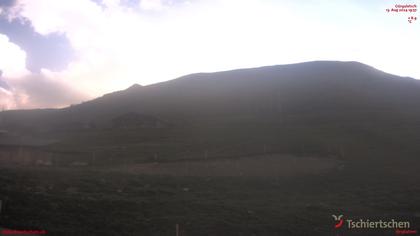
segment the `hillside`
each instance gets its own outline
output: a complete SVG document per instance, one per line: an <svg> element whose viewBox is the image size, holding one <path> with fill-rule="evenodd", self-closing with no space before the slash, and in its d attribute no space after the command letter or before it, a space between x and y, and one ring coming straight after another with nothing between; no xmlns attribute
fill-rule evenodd
<svg viewBox="0 0 420 236"><path fill-rule="evenodd" d="M171 81L146 86L134 85L126 90L115 92L85 103L58 110L11 111L2 113L3 127L24 132L45 133L58 139L61 146L70 149L88 149L92 146L132 146L132 150L127 156L145 152L148 157L158 150L165 153L164 159L170 156L196 156L205 149L213 156L243 155L261 152L284 152L316 155L347 156L376 156L401 154L409 156L417 152L416 144L420 139L420 108L417 104L420 99L420 81L388 74L358 62L316 61L312 62L210 73L191 74ZM112 125L114 120L134 113L133 117L146 117L164 124L158 129L148 126L121 129ZM155 143L155 147L148 151L149 147L139 147L146 141Z"/></svg>
<svg viewBox="0 0 420 236"><path fill-rule="evenodd" d="M0 199L3 203L0 219L2 228L47 230L49 235L178 235L208 235L335 235L343 233L347 235L395 235L395 229L336 229L332 214L342 214L346 219L397 220L409 221L414 230L419 229L420 219L419 153L420 149L420 84L417 80L391 75L357 62L309 62L297 64L188 75L171 81L147 86L134 85L125 90L112 93L88 102L62 109L7 111L1 113L0 142Z"/></svg>

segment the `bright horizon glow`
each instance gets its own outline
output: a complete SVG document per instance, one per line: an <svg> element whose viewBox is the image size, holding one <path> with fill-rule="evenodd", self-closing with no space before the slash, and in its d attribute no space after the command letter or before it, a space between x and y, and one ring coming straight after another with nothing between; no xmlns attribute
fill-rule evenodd
<svg viewBox="0 0 420 236"><path fill-rule="evenodd" d="M389 73L420 79L420 70L416 56L420 54L420 21L410 24L406 20L408 13L388 13L384 10L396 4L392 1L374 1L370 2L345 0L331 1L322 0L290 1L258 0L212 0L183 1L169 0L144 0L130 7L123 5L117 0L104 0L101 6L90 0L59 1L55 0L20 0L21 16L28 18L32 23L36 31L44 35L54 32L60 32L66 35L76 53L76 58L62 71L52 71L47 68L42 70L41 75L49 80L79 92L80 98L75 99L74 103L128 87L135 83L147 85L169 80L191 73L220 71L236 69L322 60L343 61L359 61ZM16 66L25 62L25 55L19 55L20 51L15 48L0 56L0 66L8 82L12 83L18 79L16 74L27 73L26 67L18 66L22 71L10 70L1 63L3 58L15 58ZM26 103L18 102L6 107L29 108L47 106L41 103L33 104L29 94ZM17 46L5 40L0 36L0 46L11 48ZM59 107L69 105L64 99L62 104L53 105Z"/></svg>

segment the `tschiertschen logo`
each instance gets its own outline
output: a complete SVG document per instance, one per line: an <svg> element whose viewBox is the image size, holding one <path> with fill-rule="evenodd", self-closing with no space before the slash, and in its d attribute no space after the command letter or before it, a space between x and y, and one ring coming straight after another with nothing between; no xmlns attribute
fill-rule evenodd
<svg viewBox="0 0 420 236"><path fill-rule="evenodd" d="M344 228L357 230L358 229L371 229L394 230L397 235L417 234L417 230L413 230L411 227L410 221L401 221L393 219L389 219L385 220L383 219L379 220L363 219L351 219L346 217L345 221L343 215L332 215L335 222L333 227L336 229Z"/></svg>
<svg viewBox="0 0 420 236"><path fill-rule="evenodd" d="M332 216L336 222L334 228L336 228L337 229L342 227L344 223L343 216L344 215L337 215L339 216L333 215Z"/></svg>

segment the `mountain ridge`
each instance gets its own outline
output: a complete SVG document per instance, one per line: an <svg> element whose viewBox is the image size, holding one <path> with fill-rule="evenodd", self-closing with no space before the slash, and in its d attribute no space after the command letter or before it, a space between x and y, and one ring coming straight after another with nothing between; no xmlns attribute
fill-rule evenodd
<svg viewBox="0 0 420 236"><path fill-rule="evenodd" d="M60 109L17 111L6 112L1 115L10 121L15 118L7 118L9 114L31 114L38 117L36 123L43 123L42 119L50 120L46 124L53 124L57 126L61 124L79 122L83 123L92 122L105 123L115 117L130 112L137 112L170 119L185 119L189 120L201 117L232 116L276 116L280 113L305 113L329 111L348 111L352 109L387 109L391 112L406 106L414 106L413 102L419 98L420 82L414 79L389 74L359 62L351 61L347 62L333 61L314 61L291 64L240 69L209 73L198 73L182 76L176 79L145 86L135 84L124 90L117 91L83 103Z"/></svg>
<svg viewBox="0 0 420 236"><path fill-rule="evenodd" d="M146 86L133 86L78 105L56 110L9 111L1 113L0 129L58 142L50 147L54 150L75 151L89 153L99 148L104 150L110 147L129 147L127 151L103 152L103 156L109 158L113 155L123 156L133 162L153 160L155 153L159 153L162 160L173 160L203 157L203 149L210 151L212 157L230 157L262 154L266 152L299 155L315 155L335 158L364 160L368 158L393 161L395 157L404 158L417 157L420 149L417 144L420 140L420 81L389 74L360 63L352 62L309 62L297 64L254 68L212 73L202 73L187 75L174 80Z"/></svg>

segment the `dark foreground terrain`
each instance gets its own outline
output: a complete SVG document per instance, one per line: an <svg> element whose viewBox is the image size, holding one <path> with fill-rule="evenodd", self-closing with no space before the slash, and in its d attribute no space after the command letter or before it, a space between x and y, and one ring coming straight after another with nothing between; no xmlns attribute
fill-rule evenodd
<svg viewBox="0 0 420 236"><path fill-rule="evenodd" d="M348 218L388 219L409 220L413 229L420 229L420 192L418 163L413 163L401 165L396 162L383 166L371 163L361 166L350 165L346 163L316 175L312 174L265 176L246 176L247 172L240 176L168 176L121 171L117 168L96 170L89 168L2 168L0 179L0 195L4 202L1 217L2 226L15 229L45 229L51 235L176 235L176 224L180 225L178 235L395 235L394 230L371 229L367 231L355 230L335 230L332 215L342 214Z"/></svg>

